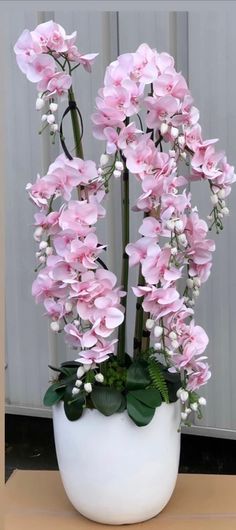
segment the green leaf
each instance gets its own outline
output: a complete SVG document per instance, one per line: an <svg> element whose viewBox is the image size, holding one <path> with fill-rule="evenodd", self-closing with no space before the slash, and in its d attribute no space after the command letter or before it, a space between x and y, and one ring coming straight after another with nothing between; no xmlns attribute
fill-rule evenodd
<svg viewBox="0 0 236 530"><path fill-rule="evenodd" d="M84 394L83 393L76 395L76 399L72 394L72 390L74 386L72 382L71 384L67 386L64 395L64 410L67 417L70 421L74 421L80 418L83 412L83 407L85 400Z"/></svg>
<svg viewBox="0 0 236 530"><path fill-rule="evenodd" d="M129 397L131 394L135 399L139 401L145 405L151 408L155 408L161 405L162 401L162 398L160 393L158 389L153 389L149 388L151 389L138 390L132 391L128 393Z"/></svg>
<svg viewBox="0 0 236 530"><path fill-rule="evenodd" d="M82 365L76 361L65 361L67 362L63 362L61 365L61 367L68 367L73 368L71 367L75 368L75 367L77 368Z"/></svg>
<svg viewBox="0 0 236 530"><path fill-rule="evenodd" d="M139 389L143 389L144 388L150 384L150 379L147 368L147 363L144 361L139 360L135 362L131 365L127 371L127 388L131 390Z"/></svg>
<svg viewBox="0 0 236 530"><path fill-rule="evenodd" d="M152 380L152 383L155 388L159 390L163 399L166 403L169 403L168 389L164 374L163 365L156 360L156 359L152 357L152 358L149 359L148 366L149 373Z"/></svg>
<svg viewBox="0 0 236 530"><path fill-rule="evenodd" d="M95 386L91 394L91 399L95 408L99 411L106 416L109 416L118 411L121 405L122 401L122 393L117 390L113 388L102 386Z"/></svg>
<svg viewBox="0 0 236 530"><path fill-rule="evenodd" d="M123 412L127 407L127 402L126 397L122 394L121 404L118 410L116 411L119 413Z"/></svg>
<svg viewBox="0 0 236 530"><path fill-rule="evenodd" d="M43 402L45 406L52 406L61 400L64 394L65 390L65 386L61 387L60 384L58 387L58 383L55 383L49 387L46 392L43 399Z"/></svg>
<svg viewBox="0 0 236 530"><path fill-rule="evenodd" d="M153 417L155 412L155 408L152 408L146 405L134 397L132 392L129 392L127 396L127 411L130 417L134 422L137 426L144 426L148 424L149 424Z"/></svg>

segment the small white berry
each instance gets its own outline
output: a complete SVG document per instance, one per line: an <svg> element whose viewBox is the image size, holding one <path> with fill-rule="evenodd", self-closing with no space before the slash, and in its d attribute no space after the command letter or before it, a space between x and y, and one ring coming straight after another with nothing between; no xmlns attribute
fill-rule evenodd
<svg viewBox="0 0 236 530"><path fill-rule="evenodd" d="M173 219L172 221L171 219L167 221L166 224L167 229L173 231L175 227L175 223Z"/></svg>
<svg viewBox="0 0 236 530"><path fill-rule="evenodd" d="M55 116L53 114L49 114L47 117L47 121L50 125L54 123L55 121Z"/></svg>
<svg viewBox="0 0 236 530"><path fill-rule="evenodd" d="M73 305L72 304L71 302L66 302L65 305L65 309L66 313L70 313L72 310Z"/></svg>
<svg viewBox="0 0 236 530"><path fill-rule="evenodd" d="M146 329L151 330L153 328L154 324L154 320L150 319L147 319L146 324Z"/></svg>
<svg viewBox="0 0 236 530"><path fill-rule="evenodd" d="M50 327L52 331L57 332L59 331L59 323L57 321L53 321L50 323Z"/></svg>
<svg viewBox="0 0 236 530"><path fill-rule="evenodd" d="M190 278L188 278L186 282L188 288L192 289L194 284L193 280Z"/></svg>
<svg viewBox="0 0 236 530"><path fill-rule="evenodd" d="M123 162L119 161L116 161L115 164L115 169L119 171L122 171L124 168Z"/></svg>
<svg viewBox="0 0 236 530"><path fill-rule="evenodd" d="M51 104L50 102L49 109L50 109L52 113L56 112L58 108L58 104L54 102L52 102Z"/></svg>
<svg viewBox="0 0 236 530"><path fill-rule="evenodd" d="M220 189L218 192L218 196L220 199L224 199L225 197L225 190L224 189Z"/></svg>
<svg viewBox="0 0 236 530"><path fill-rule="evenodd" d="M46 249L48 247L48 243L45 241L41 241L39 245L39 249L42 250Z"/></svg>
<svg viewBox="0 0 236 530"><path fill-rule="evenodd" d="M168 124L164 122L162 122L160 129L161 134L162 136L166 134L169 128Z"/></svg>
<svg viewBox="0 0 236 530"><path fill-rule="evenodd" d="M80 390L79 388L75 387L72 389L72 395L74 396L78 394L79 394Z"/></svg>
<svg viewBox="0 0 236 530"><path fill-rule="evenodd" d="M113 175L115 178L120 178L121 174L121 171L117 170L114 170Z"/></svg>
<svg viewBox="0 0 236 530"><path fill-rule="evenodd" d="M155 326L154 329L154 334L155 338L158 338L162 336L163 332L163 327L159 326Z"/></svg>
<svg viewBox="0 0 236 530"><path fill-rule="evenodd" d="M103 374L99 373L95 375L95 380L100 383L103 383L104 379L104 378Z"/></svg>
<svg viewBox="0 0 236 530"><path fill-rule="evenodd" d="M47 116L48 118L47 114L43 114L41 118L42 123L43 122L47 121Z"/></svg>
<svg viewBox="0 0 236 530"><path fill-rule="evenodd" d="M216 205L218 202L218 196L216 194L212 194L214 195L211 195L211 201L213 205Z"/></svg>
<svg viewBox="0 0 236 530"><path fill-rule="evenodd" d="M107 165L109 161L109 156L106 154L102 154L100 158L100 163L101 167L103 167Z"/></svg>
<svg viewBox="0 0 236 530"><path fill-rule="evenodd" d="M227 207L223 207L221 211L222 214L227 216L228 214L229 216L229 209Z"/></svg>
<svg viewBox="0 0 236 530"><path fill-rule="evenodd" d="M82 384L82 382L79 378L77 381L76 379L75 386L78 388L80 388Z"/></svg>
<svg viewBox="0 0 236 530"><path fill-rule="evenodd" d="M35 107L37 111L41 110L44 107L45 103L44 99L42 98L37 98L36 101Z"/></svg>
<svg viewBox="0 0 236 530"><path fill-rule="evenodd" d="M206 406L207 402L205 398L204 397L200 397L198 400L199 405L204 406Z"/></svg>
<svg viewBox="0 0 236 530"><path fill-rule="evenodd" d="M51 247L47 247L45 251L47 256L49 256L53 254L53 248Z"/></svg>
<svg viewBox="0 0 236 530"><path fill-rule="evenodd" d="M83 376L85 372L83 367L81 365L77 370L76 374L78 379L79 379Z"/></svg>
<svg viewBox="0 0 236 530"><path fill-rule="evenodd" d="M184 224L182 220L178 220L176 221L175 222L175 228L177 232L178 234L179 232L179 234L183 232L184 226Z"/></svg>
<svg viewBox="0 0 236 530"><path fill-rule="evenodd" d="M198 409L198 404L199 403L195 402L191 404L190 403L190 408L194 411L196 412Z"/></svg>
<svg viewBox="0 0 236 530"><path fill-rule="evenodd" d="M171 127L170 132L172 138L175 139L178 137L179 132L178 128L174 127Z"/></svg>
<svg viewBox="0 0 236 530"><path fill-rule="evenodd" d="M91 393L92 391L92 387L91 383L87 382L89 383L85 383L84 385L84 389L87 393Z"/></svg>

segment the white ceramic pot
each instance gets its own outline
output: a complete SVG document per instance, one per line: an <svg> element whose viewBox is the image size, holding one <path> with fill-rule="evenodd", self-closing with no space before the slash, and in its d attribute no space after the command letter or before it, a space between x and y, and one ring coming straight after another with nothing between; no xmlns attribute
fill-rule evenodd
<svg viewBox="0 0 236 530"><path fill-rule="evenodd" d="M137 427L129 417L126 411L122 413L116 413L108 418L96 410L86 409L80 419L75 421L70 421L66 418L62 401L53 408L53 416L54 432L57 456L61 476L66 493L71 502L80 513L91 520L102 523L115 525L133 523L144 521L157 515L169 501L175 486L179 466L180 436L178 429L180 421L180 411L179 402L168 404L163 403L156 411L151 423L144 427Z"/></svg>

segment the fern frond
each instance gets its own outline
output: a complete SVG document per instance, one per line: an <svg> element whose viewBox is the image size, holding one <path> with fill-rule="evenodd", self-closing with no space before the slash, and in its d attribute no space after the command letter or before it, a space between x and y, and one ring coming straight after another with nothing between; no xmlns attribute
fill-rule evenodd
<svg viewBox="0 0 236 530"><path fill-rule="evenodd" d="M163 372L158 362L154 358L150 358L148 364L148 368L152 383L155 388L158 389L163 399L166 403L170 403L169 402L168 388L164 377Z"/></svg>

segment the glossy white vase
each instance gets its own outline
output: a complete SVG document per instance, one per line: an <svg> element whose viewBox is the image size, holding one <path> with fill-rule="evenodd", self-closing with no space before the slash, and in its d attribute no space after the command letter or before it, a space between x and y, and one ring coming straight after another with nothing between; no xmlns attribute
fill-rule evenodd
<svg viewBox="0 0 236 530"><path fill-rule="evenodd" d="M53 419L55 440L58 463L64 487L68 497L72 504L82 515L96 522L115 525L133 523L144 521L157 515L167 504L174 490L178 471L180 447L180 435L178 431L180 420L180 411L179 402L168 404L163 403L156 411L151 423L144 427L137 427L129 417L126 411L107 417L96 410L86 409L80 419L75 421L70 421L66 418L62 401L53 407Z"/></svg>

